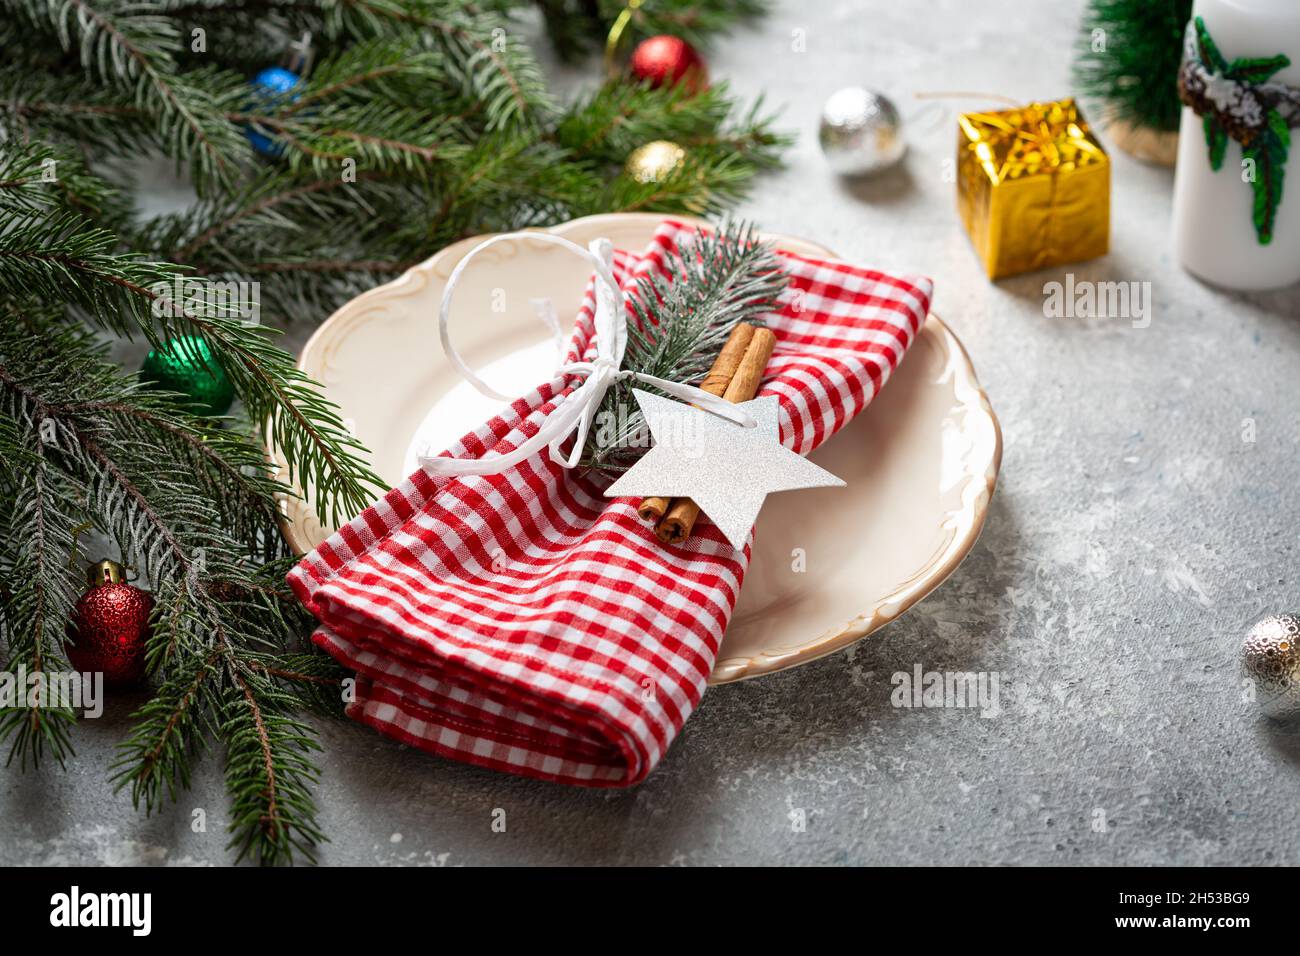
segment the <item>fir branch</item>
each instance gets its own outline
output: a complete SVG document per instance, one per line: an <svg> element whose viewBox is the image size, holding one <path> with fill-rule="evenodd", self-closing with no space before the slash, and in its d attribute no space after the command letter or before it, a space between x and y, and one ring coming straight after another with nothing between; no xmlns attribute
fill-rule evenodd
<svg viewBox="0 0 1300 956"><path fill-rule="evenodd" d="M0 633L4 633L8 649L7 670L44 678L69 670L62 649L66 625L76 599L75 578L64 558L74 541L74 518L80 511L74 488L51 468L41 439L40 408L31 409L31 418L22 418L6 407L14 397L0 395L0 457L5 465L0 520L0 573L9 585L0 602ZM0 709L0 742L11 741L7 763L38 765L46 752L62 765L73 752L69 733L77 717L68 705L56 706L40 698ZM37 428L23 427L34 422Z"/></svg>
<svg viewBox="0 0 1300 956"><path fill-rule="evenodd" d="M656 212L669 213L683 211L702 217L713 217L745 195L753 174L752 169L735 156L688 155L681 166L661 180L644 182L629 175L622 175L613 181L602 203L625 211Z"/></svg>
<svg viewBox="0 0 1300 956"><path fill-rule="evenodd" d="M382 170L416 175L447 152L454 156L457 133L453 124L442 116L458 102L441 56L410 45L401 58L394 60L402 45L383 39L360 43L317 65L310 77L292 91L279 97L261 96L247 106L227 115L232 121L252 127L284 148L292 170L308 170L311 176L339 178L344 160L352 160L354 170Z"/></svg>
<svg viewBox="0 0 1300 956"><path fill-rule="evenodd" d="M206 340L229 375L252 422L265 425L292 466L289 479L314 492L323 517L334 522L361 510L382 490L380 480L361 462L362 447L349 435L333 406L322 397L312 382L297 369L292 356L272 344L270 328L248 326L229 316L198 314L171 300L171 282L184 275L172 265L151 262L137 254L114 254L115 237L103 230L83 229L77 217L70 214L44 221L32 218L16 222L10 232L0 234L0 296L74 303L105 327L123 334L144 333L155 346L183 334L199 334Z"/></svg>
<svg viewBox="0 0 1300 956"><path fill-rule="evenodd" d="M693 384L705 375L735 325L741 321L760 322L762 314L771 311L788 281L771 247L760 241L750 223L726 222L715 232L704 232L666 256L662 272L651 272L637 279L623 367L672 381ZM641 385L622 381L606 393L582 457L584 466L617 471L629 467L645 448L641 438L644 424L631 390Z"/></svg>
<svg viewBox="0 0 1300 956"><path fill-rule="evenodd" d="M174 57L182 42L175 25L157 14L156 6L127 0L4 0L4 8L12 15L22 16L36 28L51 30L64 50L77 52L84 70L94 79L118 85L130 91L137 105L157 115L157 139L168 153L179 161L187 160L194 179L201 186L218 186L233 180L236 166L252 158L249 146L239 129L224 119L225 101L214 93L203 72L179 73Z"/></svg>
<svg viewBox="0 0 1300 956"><path fill-rule="evenodd" d="M89 172L80 156L66 146L34 142L15 142L4 146L0 151L0 217L5 217L5 225L39 225L47 217L64 215L68 211L87 220L105 223L121 223L126 217L126 205L121 192L103 179Z"/></svg>
<svg viewBox="0 0 1300 956"><path fill-rule="evenodd" d="M180 417L159 398L141 395L133 389L119 397L81 403L76 409L83 415L99 416L112 423L115 433L155 446L166 460L185 470L199 490L216 508L222 527L228 530L232 538L247 545L247 556L266 561L285 556L286 550L279 524L281 517L275 496L292 494L290 489L269 476L264 453L255 436L241 434L231 425L224 427L204 421Z"/></svg>
<svg viewBox="0 0 1300 956"><path fill-rule="evenodd" d="M513 230L563 220L579 213L601 189L600 180L593 172L570 162L564 149L526 134L499 133L480 137L464 162L437 182L436 205L429 217L429 244L435 249L464 236L480 232Z"/></svg>
<svg viewBox="0 0 1300 956"><path fill-rule="evenodd" d="M133 553L159 604L149 648L150 666L160 681L155 697L138 713L138 729L123 746L117 778L149 812L189 783L189 770L202 734L210 732L222 739L233 756L227 768L238 810L231 828L233 841L268 862L282 861L291 853L307 853L319 836L308 788L315 771L303 765L303 755L315 747L305 727L283 717L282 710L309 702L272 675L260 672L252 680L244 655L265 663L267 648L282 648L301 630L302 614L289 594L268 587L263 572L240 558L240 543L223 530L222 520L191 475L179 470L160 473L155 466L158 445L114 425L118 405L134 388L96 354L83 333L39 319L0 329L0 419L11 421L10 431L40 431L53 467L88 492L91 513L126 553ZM261 758L277 770L274 782L250 773L241 755L249 746L249 722L255 712ZM253 483L242 495L269 495L269 488ZM51 358L35 346L58 343ZM154 407L152 421L165 420L165 413Z"/></svg>
<svg viewBox="0 0 1300 956"><path fill-rule="evenodd" d="M149 110L137 103L129 92L115 87L104 87L78 74L0 71L0 119L19 139L29 144L87 148L120 154L135 152L156 142L156 130Z"/></svg>
<svg viewBox="0 0 1300 956"><path fill-rule="evenodd" d="M323 716L336 717L342 714L343 682L348 673L330 656L318 652L271 655L245 655L244 662L246 667L269 678L291 685L313 712Z"/></svg>
<svg viewBox="0 0 1300 956"><path fill-rule="evenodd" d="M222 199L201 203L185 212L156 218L132 238L136 245L166 256L213 280L259 281L262 312L289 320L305 317L317 322L344 301L374 284L376 275L397 275L422 255L410 253L410 242L427 242L427 223L418 220L418 209L427 202L418 189L381 179L377 173L361 172L353 184L336 176L303 180L287 174L269 178L248 190L230 193Z"/></svg>
<svg viewBox="0 0 1300 956"><path fill-rule="evenodd" d="M223 65L249 75L282 59L287 41L299 39L305 33L312 34L318 45L324 34L322 5L312 0L249 0L157 0L158 14L173 20L184 33L201 27L206 33L206 50L182 57L183 63L207 63L215 54Z"/></svg>
<svg viewBox="0 0 1300 956"><path fill-rule="evenodd" d="M11 219L7 230L0 233L0 295L18 301L68 302L94 314L115 315L140 311L139 297L148 287L165 282L176 273L168 267L147 261L141 254L116 254L117 238L109 231L89 226L81 216L71 211L50 215L28 215ZM124 326L120 319L113 319L115 326Z"/></svg>
<svg viewBox="0 0 1300 956"><path fill-rule="evenodd" d="M555 109L537 61L504 19L463 4L445 0L322 0L327 37L349 36L357 41L384 36L413 36L444 57L449 75L460 83L465 98L485 104L486 130L495 131L538 123Z"/></svg>
<svg viewBox="0 0 1300 956"><path fill-rule="evenodd" d="M574 105L557 124L556 141L576 154L621 166L630 152L651 139L668 139L690 149L720 148L730 153L743 153L758 169L773 166L782 146L789 144L789 137L772 132L773 117L764 114L761 97L746 110L738 112L725 83L719 83L693 96L682 87L654 88L621 82L607 83Z"/></svg>
<svg viewBox="0 0 1300 956"><path fill-rule="evenodd" d="M237 850L237 860L252 853L265 863L286 863L297 853L314 863L314 847L326 838L315 822L315 807L310 792L319 775L309 756L320 748L308 726L288 716L288 710L298 702L284 694L277 683L251 668L232 669L232 684L220 715L218 731L226 743L226 785L232 803L231 846Z"/></svg>
<svg viewBox="0 0 1300 956"><path fill-rule="evenodd" d="M24 148L8 150L0 154L0 213L11 214L29 214L56 204L58 200L51 197L49 169L56 162L53 150L46 146L31 143Z"/></svg>
<svg viewBox="0 0 1300 956"><path fill-rule="evenodd" d="M178 659L167 680L133 716L136 722L133 732L121 745L112 768L119 789L129 786L133 804L143 805L149 813L168 801L174 802L182 791L190 788L193 764L203 749L208 720L207 713L220 676L220 650Z"/></svg>
<svg viewBox="0 0 1300 956"><path fill-rule="evenodd" d="M1179 92L1185 102L1201 115L1212 170L1221 169L1229 137L1241 143L1243 162L1249 164L1252 193L1252 218L1259 244L1270 244L1282 196L1286 162L1290 146L1290 125L1300 125L1300 95L1281 85L1267 83L1273 74L1291 64L1287 56L1236 58L1229 65L1213 40L1201 16L1194 19L1194 31L1188 48L1189 58L1180 71ZM1211 83L1226 84L1235 92L1227 108L1211 90Z"/></svg>
<svg viewBox="0 0 1300 956"><path fill-rule="evenodd" d="M593 196L584 212L606 210L684 212L712 217L745 196L757 172L777 166L780 153L791 141L788 135L773 131L773 117L765 112L761 97L741 112L721 83L693 97L680 88L653 88L611 82L576 104L556 127L555 140L574 153L620 169L633 149L653 139L667 139L684 147L687 157L681 168L661 181L645 183L623 173L611 179L603 192Z"/></svg>
<svg viewBox="0 0 1300 956"><path fill-rule="evenodd" d="M253 422L265 423L267 433L290 467L286 479L310 494L322 519L336 524L365 509L382 490L383 482L361 461L366 449L350 434L333 404L323 397L315 383L295 367L292 356L273 344L265 327L250 327L219 317L202 318L190 316L184 323L197 331L213 348L243 401L245 411Z"/></svg>
<svg viewBox="0 0 1300 956"><path fill-rule="evenodd" d="M0 622L10 660L60 668L63 628L81 582L66 562L75 528L87 519L142 573L156 603L147 657L153 692L120 752L113 778L149 813L188 786L193 765L212 741L224 745L234 848L269 863L309 856L321 838L312 801L314 738L293 712L339 713L341 670L332 659L300 643L313 622L282 581L292 560L280 529L275 496L286 491L264 467L263 441L269 435L327 519L336 522L365 506L380 487L334 409L274 341L271 322L324 315L348 298L467 235L538 225L617 208L712 211L741 195L757 173L775 163L784 140L756 110L742 112L721 86L698 97L613 84L562 110L555 103L513 17L525 3L458 0L0 0L0 124L7 137L0 151ZM242 399L237 416L219 423L195 415L105 360L98 332L162 343L181 334L203 337ZM202 199L183 212L135 221L124 160L159 151L190 172ZM70 754L70 715L47 709L0 715L15 756ZM248 79L305 29L314 35L318 63L289 96L267 97L249 88ZM266 326L252 327L231 312L196 307L175 291L182 280L257 282ZM680 141L692 158L678 176L642 185L620 174L628 151L658 137ZM712 30L751 0L698 0L700 29ZM280 158L254 156L245 135L254 127L284 147ZM208 30L206 50L186 48L191 29ZM690 3L663 0L660 11L689 12Z"/></svg>

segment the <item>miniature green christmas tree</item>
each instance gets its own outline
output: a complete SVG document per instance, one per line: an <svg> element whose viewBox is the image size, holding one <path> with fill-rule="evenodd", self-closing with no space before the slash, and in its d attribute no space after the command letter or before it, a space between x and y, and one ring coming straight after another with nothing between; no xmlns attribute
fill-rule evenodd
<svg viewBox="0 0 1300 956"><path fill-rule="evenodd" d="M1191 14L1192 0L1090 0L1084 15L1074 70L1074 83L1082 99L1101 110L1098 118L1102 124L1146 133L1150 140L1157 134L1176 134L1181 107L1176 86L1181 57L1184 31ZM1129 148L1127 141L1121 140L1119 145Z"/></svg>

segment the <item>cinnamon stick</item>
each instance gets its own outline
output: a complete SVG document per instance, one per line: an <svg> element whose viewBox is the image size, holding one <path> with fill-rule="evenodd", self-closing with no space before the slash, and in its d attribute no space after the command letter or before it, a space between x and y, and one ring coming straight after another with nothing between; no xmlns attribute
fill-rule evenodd
<svg viewBox="0 0 1300 956"><path fill-rule="evenodd" d="M755 327L747 323L738 323L733 329L729 337L700 386L702 390L716 396L722 397L736 372L754 335ZM638 514L644 520L656 525L665 515L673 502L668 498L657 496L643 498L638 508Z"/></svg>
<svg viewBox="0 0 1300 956"><path fill-rule="evenodd" d="M708 374L700 385L700 389L716 396L723 396L741 363L757 329L751 324L742 322L735 326Z"/></svg>
<svg viewBox="0 0 1300 956"><path fill-rule="evenodd" d="M643 499L638 507L638 514L644 520L652 524L656 524L663 518L671 504L671 499L660 496L650 496Z"/></svg>
<svg viewBox="0 0 1300 956"><path fill-rule="evenodd" d="M753 332L743 356L722 396L727 401L738 404L753 398L757 392L776 343L776 336L768 328L757 328ZM700 513L700 507L690 498L676 498L656 528L656 535L664 544L674 544L686 541L690 536Z"/></svg>
<svg viewBox="0 0 1300 956"><path fill-rule="evenodd" d="M754 333L740 365L723 395L725 400L737 404L750 400L756 395L776 343L776 336L769 328L757 328Z"/></svg>

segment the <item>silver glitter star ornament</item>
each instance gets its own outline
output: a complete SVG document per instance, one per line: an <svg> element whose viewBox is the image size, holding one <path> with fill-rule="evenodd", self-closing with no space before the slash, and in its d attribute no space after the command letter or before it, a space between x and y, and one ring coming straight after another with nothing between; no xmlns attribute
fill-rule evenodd
<svg viewBox="0 0 1300 956"><path fill-rule="evenodd" d="M741 550L767 495L777 491L844 485L842 480L780 444L778 416L779 404L776 396L765 396L737 405L756 421L754 428L739 425L707 411L640 390L633 391L656 444L604 492L607 497L642 496L688 497L694 500L734 547Z"/></svg>

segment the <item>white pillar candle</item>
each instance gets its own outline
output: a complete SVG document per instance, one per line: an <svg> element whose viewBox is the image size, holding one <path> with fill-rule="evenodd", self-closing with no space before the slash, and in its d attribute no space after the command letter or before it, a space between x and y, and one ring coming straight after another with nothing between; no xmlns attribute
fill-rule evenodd
<svg viewBox="0 0 1300 956"><path fill-rule="evenodd" d="M1255 194L1247 178L1252 164L1246 163L1241 144L1229 137L1221 169L1212 170L1202 118L1186 105L1182 111L1174 193L1173 224L1175 254L1184 267L1201 278L1227 288L1245 290L1274 288L1300 281L1300 135L1300 129L1292 128L1281 202L1277 210L1271 243L1260 243L1252 215ZM1194 0L1193 17L1200 16L1219 51L1229 63L1240 57L1271 57L1284 53L1292 63L1268 80L1300 88L1300 0Z"/></svg>

